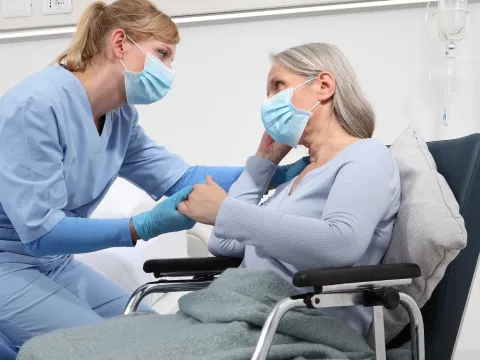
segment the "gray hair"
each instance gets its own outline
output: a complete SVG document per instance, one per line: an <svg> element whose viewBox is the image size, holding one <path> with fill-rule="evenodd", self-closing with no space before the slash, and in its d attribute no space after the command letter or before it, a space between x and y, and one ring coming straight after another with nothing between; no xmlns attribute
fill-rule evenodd
<svg viewBox="0 0 480 360"><path fill-rule="evenodd" d="M323 43L311 43L288 49L272 56L272 61L276 64L280 65L293 72L308 78L312 78L317 76L324 71L331 73L335 79L336 87L333 97L333 111L340 124L347 133L355 137L362 138L371 138L375 127L375 116L372 107L366 98L360 87L355 72L344 54L334 45Z"/></svg>

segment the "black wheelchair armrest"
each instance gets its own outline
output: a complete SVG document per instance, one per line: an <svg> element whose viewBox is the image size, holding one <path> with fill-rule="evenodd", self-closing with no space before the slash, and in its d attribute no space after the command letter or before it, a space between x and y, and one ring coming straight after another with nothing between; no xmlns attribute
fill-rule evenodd
<svg viewBox="0 0 480 360"><path fill-rule="evenodd" d="M189 258L167 259L155 259L149 260L144 263L143 270L147 273L153 273L156 278L165 277L201 276L214 276L220 274L228 268L234 268L239 267L243 259L226 257L207 257L205 258Z"/></svg>
<svg viewBox="0 0 480 360"><path fill-rule="evenodd" d="M311 287L320 288L324 286L345 284L360 283L416 278L421 276L421 271L418 265L414 264L391 264L387 265L383 265L365 266L338 268L316 269L297 272L294 276L293 281L293 285L297 287Z"/></svg>

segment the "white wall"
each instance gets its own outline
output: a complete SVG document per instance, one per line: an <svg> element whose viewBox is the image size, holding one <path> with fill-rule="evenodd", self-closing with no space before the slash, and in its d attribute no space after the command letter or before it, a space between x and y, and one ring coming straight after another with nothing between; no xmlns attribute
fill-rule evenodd
<svg viewBox="0 0 480 360"><path fill-rule="evenodd" d="M378 121L376 136L386 142L392 142L411 119L416 121L427 139L439 138L441 103L434 107L427 95L430 91L438 98L444 90L438 87L438 77L447 71L438 66L445 64L443 44L434 40L427 51L420 38L423 28L423 9L389 11L323 16L187 28L182 31L183 38L175 64L178 75L174 90L164 102L141 110L144 120L144 125L157 140L182 153L190 161L241 164L255 149L262 130L259 114L259 106L265 95L265 81L269 66L268 53L290 46L311 41L327 41L336 44L347 54L376 110ZM476 109L474 81L473 60L480 61L474 53L473 41L475 32L468 37L458 48L459 85L453 110L456 118L450 129L450 136L458 136L479 130L479 123L475 118ZM427 60L432 64L432 85L428 88ZM412 95L411 89L420 89Z"/></svg>
<svg viewBox="0 0 480 360"><path fill-rule="evenodd" d="M240 1L236 0L210 0L206 1L192 0L154 0L152 1L163 10L168 15L174 17L179 17L197 15L206 15L244 11L249 11L263 9L279 9L292 7L313 6L324 4L343 3L356 1L358 0L244 0ZM81 15L88 6L96 0L79 0L73 1L72 12L52 15L43 15L44 1L35 0L31 2L31 16L25 17L4 18L8 15L2 12L6 10L0 5L0 32L3 30L7 31L22 29L28 29L44 27L75 25L79 20ZM113 2L113 0L106 0L107 4Z"/></svg>
<svg viewBox="0 0 480 360"><path fill-rule="evenodd" d="M310 17L181 28L182 41L178 49L175 65L178 75L172 92L160 103L139 109L143 125L154 139L180 154L193 163L226 164L242 164L247 156L254 152L262 131L258 108L265 95L265 81L269 67L268 53L301 43L315 41L327 41L338 45L349 57L377 113L377 130L375 136L386 142L392 142L411 119L415 120L427 139L439 138L441 103L436 106L430 102L429 92L438 98L444 92L437 79L446 72L443 45L434 38L428 49L421 40L424 9L398 10L329 15ZM473 5L472 32L459 46L457 53L458 83L453 112L454 118L450 130L451 138L479 130L479 122L475 118L480 105L474 100L479 93L479 73L476 66L480 59L480 49L474 46L480 27L475 21L480 5ZM58 52L66 46L68 39L56 39L30 42L0 44L0 94L32 72L40 69L52 60ZM428 89L428 65L431 69L432 83Z"/></svg>
<svg viewBox="0 0 480 360"><path fill-rule="evenodd" d="M259 115L260 105L265 95L265 81L269 67L268 53L306 42L321 41L333 42L345 52L351 61L376 111L378 121L375 136L387 143L392 142L410 121L415 121L428 140L441 138L440 114L443 104L438 100L443 91L440 79L446 71L442 44L432 36L428 48L422 41L424 9L412 9L336 14L308 17L181 28L182 41L179 47L175 64L178 74L172 93L159 104L140 108L141 123L153 138L192 163L226 165L239 165L244 163L246 157L254 153L262 133L262 127ZM480 131L479 109L480 81L480 48L477 44L480 33L479 13L480 5L472 5L471 33L459 46L457 53L458 80L448 137L456 137ZM42 68L67 44L68 38L20 43L0 44L0 94L31 73ZM475 332L470 324L471 331L462 338L462 349L478 349ZM469 319L480 319L478 307L466 314ZM429 68L432 76L431 86L428 81Z"/></svg>

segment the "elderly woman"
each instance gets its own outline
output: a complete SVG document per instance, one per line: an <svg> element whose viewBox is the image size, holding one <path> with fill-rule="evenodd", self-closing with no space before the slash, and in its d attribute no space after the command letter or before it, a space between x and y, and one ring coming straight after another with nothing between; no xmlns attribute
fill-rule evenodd
<svg viewBox="0 0 480 360"><path fill-rule="evenodd" d="M21 351L20 359L110 359L113 347L125 358L138 358L173 359L248 359L251 355L266 314L278 297L294 295L297 290L290 285L294 272L310 268L372 265L379 264L388 247L400 199L400 181L396 164L386 147L378 141L371 139L374 128L374 113L362 92L352 68L343 54L333 45L318 43L291 48L273 57L273 65L268 78L268 97L262 105L262 119L266 130L256 155L248 159L243 173L228 194L209 177L206 184L196 186L187 200L179 205L179 211L191 219L216 226L208 247L214 255L239 257L244 259L241 268L227 272L207 289L183 297L180 302L181 313L175 316L149 315L119 318L82 329L69 330L35 339ZM359 359L370 358L370 350L363 340L371 321L370 309L361 307L329 309L327 315L299 312L284 320L289 324L280 328L269 358L282 359L301 357L328 359L345 358L343 353L356 353ZM291 148L299 144L308 148L311 162L299 176L278 188L272 197L260 204L279 163ZM81 339L82 346L68 345Z"/></svg>

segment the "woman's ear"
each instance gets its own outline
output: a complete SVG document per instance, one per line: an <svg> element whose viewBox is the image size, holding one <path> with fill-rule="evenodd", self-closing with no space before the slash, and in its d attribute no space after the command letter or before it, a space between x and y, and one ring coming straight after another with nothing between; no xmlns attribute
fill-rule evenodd
<svg viewBox="0 0 480 360"><path fill-rule="evenodd" d="M335 90L336 85L335 80L332 74L328 72L321 72L317 77L316 81L318 90L317 93L319 101L324 101L328 100L333 97Z"/></svg>
<svg viewBox="0 0 480 360"><path fill-rule="evenodd" d="M112 32L111 39L111 41L112 49L114 57L118 58L119 59L123 59L126 49L125 49L128 43L125 31L122 29L117 29Z"/></svg>

